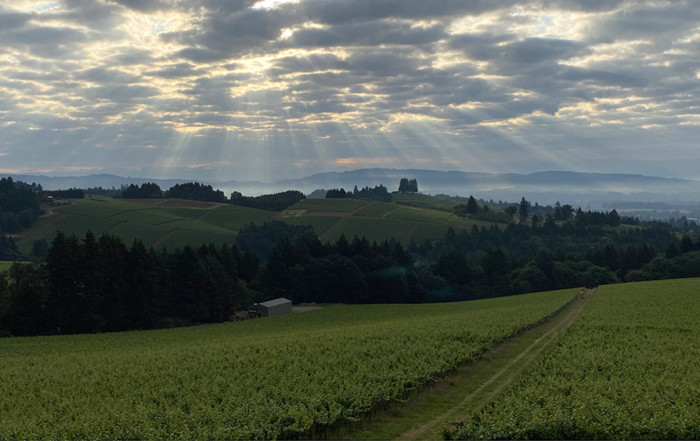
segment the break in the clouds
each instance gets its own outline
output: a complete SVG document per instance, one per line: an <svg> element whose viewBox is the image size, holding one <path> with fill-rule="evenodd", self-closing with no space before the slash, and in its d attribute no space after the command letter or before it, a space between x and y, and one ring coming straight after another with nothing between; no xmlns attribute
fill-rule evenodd
<svg viewBox="0 0 700 441"><path fill-rule="evenodd" d="M180 0L16 0L0 8L0 173L32 172L54 174L108 172L137 176L147 170L151 177L183 176L204 179L265 180L299 176L321 171L376 167L528 172L553 169L700 177L700 4L694 0L650 1L543 0L527 2L501 0Z"/></svg>

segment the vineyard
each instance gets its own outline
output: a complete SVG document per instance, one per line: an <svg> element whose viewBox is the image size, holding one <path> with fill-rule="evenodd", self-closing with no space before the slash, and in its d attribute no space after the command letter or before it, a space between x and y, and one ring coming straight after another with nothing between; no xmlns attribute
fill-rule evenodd
<svg viewBox="0 0 700 441"><path fill-rule="evenodd" d="M444 433L448 439L696 439L700 438L700 370L697 365L700 355L700 306L699 279L678 280L606 286L599 288L574 325L555 348L516 387L496 400L468 421L455 425Z"/></svg>
<svg viewBox="0 0 700 441"><path fill-rule="evenodd" d="M306 313L218 325L154 331L55 337L11 338L0 340L0 439L268 439L321 435L330 427L353 422L386 403L401 399L413 390L478 357L497 342L550 315L573 297L577 290L572 290L449 304L336 306Z"/></svg>

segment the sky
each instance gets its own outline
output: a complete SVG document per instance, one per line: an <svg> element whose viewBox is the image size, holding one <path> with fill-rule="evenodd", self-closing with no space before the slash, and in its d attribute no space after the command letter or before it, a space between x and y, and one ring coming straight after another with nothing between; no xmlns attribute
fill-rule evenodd
<svg viewBox="0 0 700 441"><path fill-rule="evenodd" d="M700 179L700 1L549 0L529 1L487 0L0 0L0 174L84 175L104 172L134 177L269 181L306 176L314 173L377 167L524 173L552 170L628 173Z"/></svg>

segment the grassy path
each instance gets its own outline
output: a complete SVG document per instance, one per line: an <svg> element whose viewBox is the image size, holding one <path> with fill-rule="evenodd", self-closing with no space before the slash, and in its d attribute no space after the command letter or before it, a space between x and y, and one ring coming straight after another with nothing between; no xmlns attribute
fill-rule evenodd
<svg viewBox="0 0 700 441"><path fill-rule="evenodd" d="M557 339L574 321L594 291L588 290L576 298L557 314L542 324L527 331L495 347L480 360L453 373L440 383L423 391L402 406L393 408L379 414L370 422L355 431L339 434L340 439L384 439L419 440L442 439L442 429L452 422L466 420L476 411L490 402L500 392L528 369L543 351L555 343Z"/></svg>

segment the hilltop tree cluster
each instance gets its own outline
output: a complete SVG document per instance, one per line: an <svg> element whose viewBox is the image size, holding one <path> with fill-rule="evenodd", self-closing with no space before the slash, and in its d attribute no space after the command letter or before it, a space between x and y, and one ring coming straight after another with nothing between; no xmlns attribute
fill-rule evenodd
<svg viewBox="0 0 700 441"><path fill-rule="evenodd" d="M418 193L418 184L416 178L410 179L406 178L402 178L399 183L398 192L401 193Z"/></svg>
<svg viewBox="0 0 700 441"><path fill-rule="evenodd" d="M233 204L253 208L272 211L281 211L307 198L302 192L293 190L273 194L263 195L255 197L248 197L244 196L239 192L233 192L229 201Z"/></svg>
<svg viewBox="0 0 700 441"><path fill-rule="evenodd" d="M298 191L290 191L253 197L247 197L238 192L233 192L228 200L223 192L215 189L210 185L206 185L195 182L191 183L177 184L164 191L155 183L144 183L140 186L133 184L122 188L121 197L129 199L138 198L175 198L207 202L225 203L230 202L231 204L266 210L277 211L283 210L305 198L304 194Z"/></svg>
<svg viewBox="0 0 700 441"><path fill-rule="evenodd" d="M374 187L366 186L359 190L356 185L352 191L345 191L344 188L334 189L327 190L325 197L330 199L335 198L348 198L374 200L384 202L389 202L392 200L387 188L381 184Z"/></svg>

